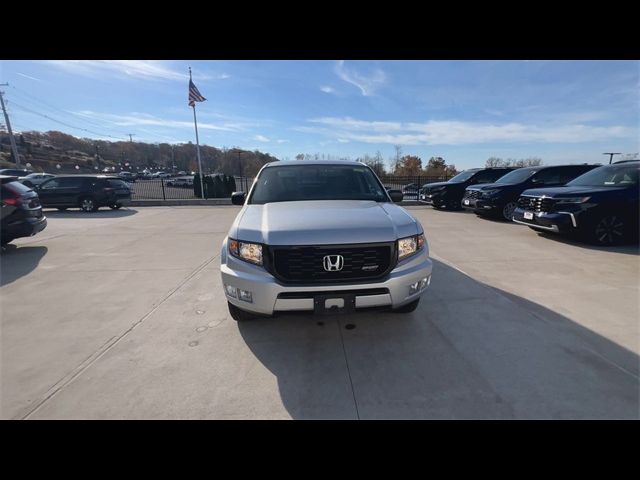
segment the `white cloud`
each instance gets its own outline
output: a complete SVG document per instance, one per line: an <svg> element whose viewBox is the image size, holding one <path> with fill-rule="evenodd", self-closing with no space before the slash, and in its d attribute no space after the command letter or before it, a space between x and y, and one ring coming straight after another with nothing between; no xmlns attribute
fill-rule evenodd
<svg viewBox="0 0 640 480"><path fill-rule="evenodd" d="M283 139L278 139L277 142L278 144L287 143L289 142L289 140Z"/></svg>
<svg viewBox="0 0 640 480"><path fill-rule="evenodd" d="M44 82L44 80L28 75L24 74L20 72L16 72L17 75L33 80L40 82Z"/></svg>
<svg viewBox="0 0 640 480"><path fill-rule="evenodd" d="M327 93L334 93L335 91L332 87L328 86L321 86L320 89L322 92Z"/></svg>
<svg viewBox="0 0 640 480"><path fill-rule="evenodd" d="M365 75L352 68L348 68L343 60L341 60L336 63L335 72L341 79L359 88L363 96L369 96L373 94L375 90L386 82L386 74L380 69L376 69L369 75Z"/></svg>
<svg viewBox="0 0 640 480"><path fill-rule="evenodd" d="M98 113L90 111L79 111L78 114L104 120L119 126L151 126L175 128L187 128L194 129L193 121L187 120L188 121L170 119L166 119L143 113L133 112L126 115L122 115ZM206 130L231 131L240 131L244 128L240 124L223 122L219 123L202 122L198 122L198 128Z"/></svg>
<svg viewBox="0 0 640 480"><path fill-rule="evenodd" d="M254 140L256 140L262 142L268 142L271 140L265 136L259 134L254 136Z"/></svg>
<svg viewBox="0 0 640 480"><path fill-rule="evenodd" d="M183 81L189 78L188 71L180 71L170 68L165 61L123 60L47 60L45 63L71 73L96 78L107 76L123 78L132 78L150 80L178 80ZM209 80L213 78L220 79L230 78L228 74L222 74L215 76L194 72L193 75L194 80Z"/></svg>
<svg viewBox="0 0 640 480"><path fill-rule="evenodd" d="M420 144L435 145L452 145L479 144L493 142L539 142L562 143L578 143L619 138L636 138L638 131L632 128L621 126L598 126L579 124L563 124L527 125L515 122L499 124L457 121L430 121L422 123L383 122L358 120L351 118L324 117L308 120L321 126L304 126L295 128L295 130L310 133L317 133L336 138L343 143L348 140L357 142L414 145Z"/></svg>

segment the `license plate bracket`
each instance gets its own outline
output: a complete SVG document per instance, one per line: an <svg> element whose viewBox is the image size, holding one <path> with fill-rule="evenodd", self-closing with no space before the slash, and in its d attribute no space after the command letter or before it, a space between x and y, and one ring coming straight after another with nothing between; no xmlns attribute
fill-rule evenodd
<svg viewBox="0 0 640 480"><path fill-rule="evenodd" d="M314 313L318 315L331 315L353 313L355 310L355 294L330 294L326 295L314 295Z"/></svg>

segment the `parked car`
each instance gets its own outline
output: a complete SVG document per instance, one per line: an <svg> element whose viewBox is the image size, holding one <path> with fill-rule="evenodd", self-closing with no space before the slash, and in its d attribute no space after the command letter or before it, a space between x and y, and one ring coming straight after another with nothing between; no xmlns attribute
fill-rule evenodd
<svg viewBox="0 0 640 480"><path fill-rule="evenodd" d="M47 227L47 219L43 214L40 202L36 192L18 181L18 177L12 176L0 175L1 216L0 235L2 246L17 238L33 236Z"/></svg>
<svg viewBox="0 0 640 480"><path fill-rule="evenodd" d="M131 172L126 171L122 171L118 173L118 177L125 181L134 183L137 179L137 175Z"/></svg>
<svg viewBox="0 0 640 480"><path fill-rule="evenodd" d="M260 171L248 195L243 192L234 192L231 203L243 206L222 245L221 260L221 277L231 316L236 320L245 320L257 315L270 315L278 311L312 311L318 314L348 313L365 307L389 307L399 312L414 311L431 280L432 264L422 226L409 212L394 204L403 197L388 194L371 168L358 162L336 161L313 162L279 161L266 164Z"/></svg>
<svg viewBox="0 0 640 480"><path fill-rule="evenodd" d="M49 179L55 177L55 175L46 173L32 173L20 179L20 180L25 186L29 187L33 187L40 184Z"/></svg>
<svg viewBox="0 0 640 480"><path fill-rule="evenodd" d="M174 178L167 181L166 184L168 186L188 188L192 188L194 185L194 181L192 177L184 177L180 178Z"/></svg>
<svg viewBox="0 0 640 480"><path fill-rule="evenodd" d="M461 201L467 187L476 184L493 182L507 173L512 171L516 168L508 167L499 167L495 168L479 168L469 169L462 172L445 182L438 182L425 184L420 191L419 199L421 203L429 204L438 209L442 209L447 208L453 210L459 210Z"/></svg>
<svg viewBox="0 0 640 480"><path fill-rule="evenodd" d="M402 192L405 198L413 198L417 199L420 188L421 187L417 184L412 183L402 187Z"/></svg>
<svg viewBox="0 0 640 480"><path fill-rule="evenodd" d="M613 245L638 239L640 192L639 180L640 168L640 161L634 161L602 166L583 174L568 183L563 187L525 190L519 198L518 205L513 214L513 222L526 225L535 230L573 234L584 240L601 245Z"/></svg>
<svg viewBox="0 0 640 480"><path fill-rule="evenodd" d="M488 216L511 221L519 197L526 189L561 186L586 172L598 167L598 165L583 165L544 166L526 167L517 169L501 177L493 183L480 184L468 187L462 200L462 207L474 211L477 215Z"/></svg>
<svg viewBox="0 0 640 480"><path fill-rule="evenodd" d="M0 175L9 176L14 176L20 178L21 178L25 177L35 172L25 169L0 169Z"/></svg>
<svg viewBox="0 0 640 480"><path fill-rule="evenodd" d="M48 180L36 187L43 207L64 210L68 208L79 208L86 212L97 211L100 207L107 206L113 209L118 209L124 205L129 205L131 201L131 191L126 183L116 176L94 175L74 175L72 176L59 176Z"/></svg>

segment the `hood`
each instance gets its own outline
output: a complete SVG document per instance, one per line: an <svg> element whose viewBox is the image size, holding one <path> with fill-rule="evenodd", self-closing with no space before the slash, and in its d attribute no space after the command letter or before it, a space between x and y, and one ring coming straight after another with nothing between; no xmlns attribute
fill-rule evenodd
<svg viewBox="0 0 640 480"><path fill-rule="evenodd" d="M488 183L484 184L478 184L471 186L467 187L467 190L479 190L483 191L486 190L499 189L503 189L507 188L511 186L510 184Z"/></svg>
<svg viewBox="0 0 640 480"><path fill-rule="evenodd" d="M565 186L561 187L554 187L531 189L526 190L521 194L525 195L536 196L559 197L589 195L600 193L605 193L623 190L629 187L619 186L606 187L592 186Z"/></svg>
<svg viewBox="0 0 640 480"><path fill-rule="evenodd" d="M277 202L260 205L245 205L236 219L229 233L231 237L241 240L272 245L314 245L387 242L419 233L420 227L416 220L403 209L394 204L369 201L348 200L344 201L311 201Z"/></svg>
<svg viewBox="0 0 640 480"><path fill-rule="evenodd" d="M424 186L424 188L429 189L442 186L449 186L453 184L452 182L435 182L433 183L429 183Z"/></svg>

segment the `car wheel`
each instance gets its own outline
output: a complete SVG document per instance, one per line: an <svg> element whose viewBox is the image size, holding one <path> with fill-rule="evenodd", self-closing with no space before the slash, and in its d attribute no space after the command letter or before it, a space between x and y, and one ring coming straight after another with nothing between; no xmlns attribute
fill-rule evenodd
<svg viewBox="0 0 640 480"><path fill-rule="evenodd" d="M517 206L516 202L509 202L503 207L502 211L502 215L504 219L508 221L512 221L512 217L515 210Z"/></svg>
<svg viewBox="0 0 640 480"><path fill-rule="evenodd" d="M591 240L598 245L605 246L617 245L625 241L627 237L627 231L624 219L618 215L605 215L597 220L592 227L590 234Z"/></svg>
<svg viewBox="0 0 640 480"><path fill-rule="evenodd" d="M228 309L231 316L234 320L239 322L243 321L247 321L256 317L251 313L241 309L232 304L228 301Z"/></svg>
<svg viewBox="0 0 640 480"><path fill-rule="evenodd" d="M399 308L395 309L393 309L393 312L398 313L409 313L415 311L419 304L420 298L418 298L412 302Z"/></svg>
<svg viewBox="0 0 640 480"><path fill-rule="evenodd" d="M122 205L118 204L114 204L116 205L112 205L109 207L113 210L116 210L120 209Z"/></svg>
<svg viewBox="0 0 640 480"><path fill-rule="evenodd" d="M62 211L66 211L68 207L57 207L57 210Z"/></svg>
<svg viewBox="0 0 640 480"><path fill-rule="evenodd" d="M83 197L80 201L80 207L82 211L87 212L94 212L98 210L98 206L94 199L91 197Z"/></svg>

